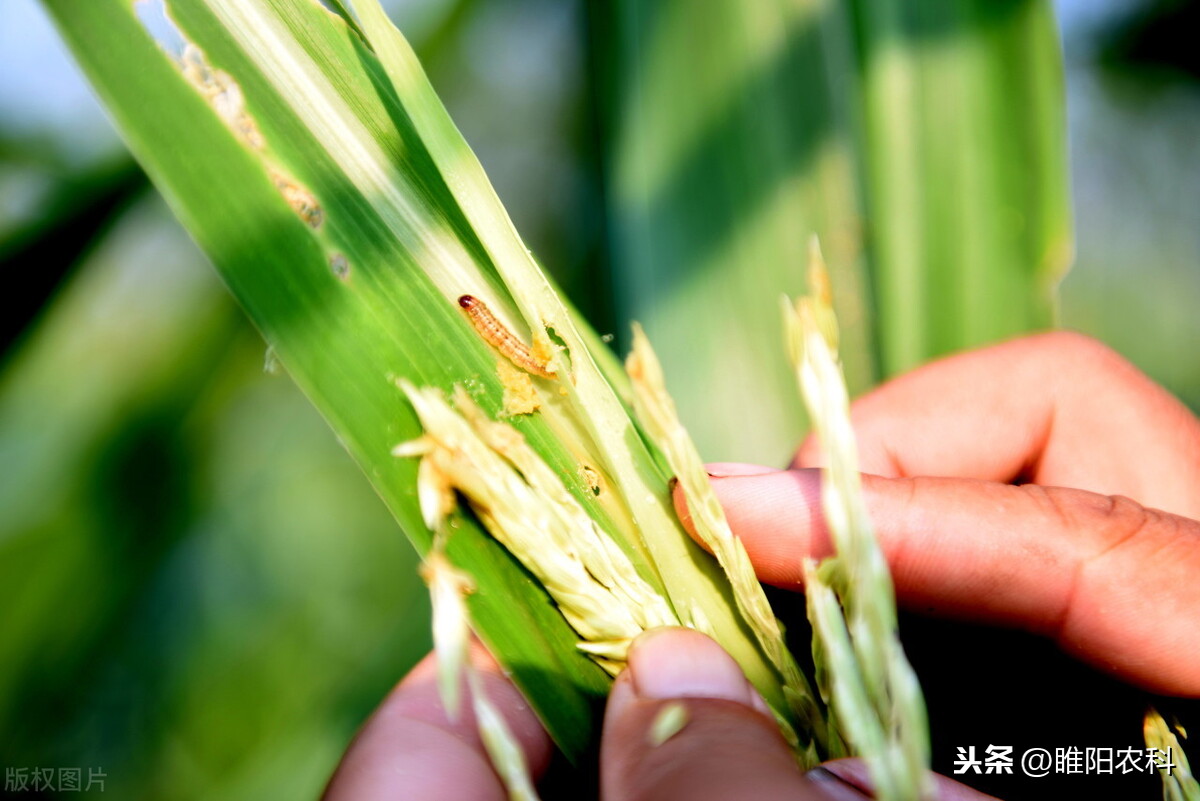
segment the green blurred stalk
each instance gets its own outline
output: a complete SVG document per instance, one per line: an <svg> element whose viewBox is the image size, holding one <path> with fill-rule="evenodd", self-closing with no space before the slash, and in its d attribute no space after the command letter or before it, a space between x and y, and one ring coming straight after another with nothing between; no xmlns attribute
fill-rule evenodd
<svg viewBox="0 0 1200 801"><path fill-rule="evenodd" d="M1063 67L1049 0L876 0L742 3L728 0L706 3L703 15L684 0L647 5L626 0L592 14L593 45L604 65L614 279L620 315L640 320L671 370L669 387L706 458L784 463L803 430L786 370L777 356L782 336L774 306L779 295L801 293L806 237L819 233L830 268L844 336L842 352L852 393L941 354L1049 326L1054 322L1054 290L1073 256L1067 184Z"/></svg>
<svg viewBox="0 0 1200 801"><path fill-rule="evenodd" d="M592 15L592 44L603 67L614 288L620 317L639 320L669 369L668 387L705 458L783 463L802 432L803 419L796 413L794 381L781 354L784 336L777 297L803 293L808 237L818 233L828 255L845 332L843 351L852 388L863 389L875 380L855 158L856 85L849 18L842 3L741 2L724 0L706 3L702 12L685 0L651 4L625 1L600 6Z"/></svg>
<svg viewBox="0 0 1200 801"><path fill-rule="evenodd" d="M864 128L862 162L871 232L871 273L877 299L878 349L884 376L907 370L937 355L1050 326L1055 320L1055 291L1073 256L1066 155L1065 104L1062 58L1051 4L1043 0L972 0L950 3L856 0L855 14Z"/></svg>

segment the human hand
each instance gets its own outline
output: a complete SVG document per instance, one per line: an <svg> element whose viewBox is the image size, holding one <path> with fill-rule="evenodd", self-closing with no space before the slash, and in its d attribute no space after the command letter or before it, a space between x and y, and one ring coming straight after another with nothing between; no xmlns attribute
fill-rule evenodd
<svg viewBox="0 0 1200 801"><path fill-rule="evenodd" d="M865 770L855 760L841 760L802 774L765 706L732 659L716 643L699 633L681 629L660 629L642 636L633 644L627 669L618 676L607 704L601 748L601 797L606 801L632 801L639 799L702 801L738 799L806 801L859 801L870 798ZM436 686L436 667L432 654L416 667L387 698L355 738L326 790L325 801L379 801L399 798L504 800L507 794L489 764L468 705L458 721L451 721L444 712ZM535 777L545 769L551 754L552 744L526 703L481 646L472 650L472 662L483 675L485 690L517 737ZM660 745L652 745L649 731L665 705L680 702L687 708L684 727ZM986 801L989 797L943 777L935 777L938 801Z"/></svg>
<svg viewBox="0 0 1200 801"><path fill-rule="evenodd" d="M1200 614L1200 588L1192 580L1200 564L1200 424L1180 403L1102 345L1082 337L1062 333L1033 337L943 360L895 380L853 404L866 498L902 604L910 608L1020 627L1054 637L1068 650L1135 683L1164 692L1200 696L1200 661L1192 634ZM641 638L631 652L630 667L616 682L606 715L601 770L604 799L773 797L832 799L866 798L863 765L848 759L800 775L759 701L728 655L695 632L668 631ZM432 658L425 661L397 687L359 734L331 782L325 798L505 798L504 790L488 764L468 708L457 723L447 720L437 694ZM745 543L761 579L783 586L797 586L801 557L827 555L831 550L819 510L819 449L810 440L787 472L744 465L713 465L713 482L735 532ZM552 745L531 711L481 648L473 654L490 697L514 729L536 776L549 761ZM648 747L647 730L665 703L683 697L689 724L659 747ZM989 798L937 776L939 799ZM676 494L677 507L686 518L684 499Z"/></svg>
<svg viewBox="0 0 1200 801"><path fill-rule="evenodd" d="M1103 345L1079 335L1062 332L1026 338L942 360L891 381L852 404L866 503L893 576L899 603L912 610L1023 628L1055 639L1065 650L1128 681L1160 693L1200 697L1200 504L1200 422L1177 400ZM827 556L832 550L819 508L820 447L810 437L787 472L747 465L711 465L712 481L735 534L744 542L761 580L784 587L798 587L802 558ZM686 517L686 504L677 490L676 507Z"/></svg>

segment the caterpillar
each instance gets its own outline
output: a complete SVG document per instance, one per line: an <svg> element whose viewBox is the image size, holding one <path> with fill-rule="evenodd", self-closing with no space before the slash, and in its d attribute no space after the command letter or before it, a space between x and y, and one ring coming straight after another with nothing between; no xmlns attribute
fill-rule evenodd
<svg viewBox="0 0 1200 801"><path fill-rule="evenodd" d="M548 368L545 362L534 357L528 346L505 327L494 315L483 301L471 295L463 295L458 298L458 305L464 309L473 326L481 337L497 349L514 364L527 372L549 379L556 379L556 374Z"/></svg>

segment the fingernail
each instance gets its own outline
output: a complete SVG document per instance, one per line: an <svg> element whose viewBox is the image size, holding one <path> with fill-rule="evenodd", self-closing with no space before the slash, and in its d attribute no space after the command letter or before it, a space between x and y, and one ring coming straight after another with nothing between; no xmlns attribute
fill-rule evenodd
<svg viewBox="0 0 1200 801"><path fill-rule="evenodd" d="M743 463L712 463L705 466L709 476L715 478L765 475L780 472L779 469L765 466Z"/></svg>
<svg viewBox="0 0 1200 801"><path fill-rule="evenodd" d="M684 629L659 629L642 634L633 644L629 658L629 667L635 692L643 699L704 698L728 700L753 707L754 693L737 663L716 643L704 635Z"/></svg>
<svg viewBox="0 0 1200 801"><path fill-rule="evenodd" d="M855 785L823 766L819 766L805 773L805 778L820 787L823 797L828 798L832 801L853 801L859 799L867 799L871 797L864 794Z"/></svg>

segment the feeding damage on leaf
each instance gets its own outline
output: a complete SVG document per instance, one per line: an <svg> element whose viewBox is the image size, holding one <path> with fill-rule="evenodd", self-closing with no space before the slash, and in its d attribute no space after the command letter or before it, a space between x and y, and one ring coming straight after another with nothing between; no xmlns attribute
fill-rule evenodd
<svg viewBox="0 0 1200 801"><path fill-rule="evenodd" d="M180 65L184 76L206 99L220 118L241 141L253 150L262 151L267 143L256 122L245 108L245 99L240 87L228 72L211 67L200 48L191 43L186 43L181 56Z"/></svg>
<svg viewBox="0 0 1200 801"><path fill-rule="evenodd" d="M457 302L480 337L494 347L504 358L497 361L497 375L503 390L503 407L505 416L532 414L543 405L531 378L532 374L550 380L557 379L557 373L548 366L554 355L554 345L535 336L533 347L529 347L506 326L481 299L468 293L458 297Z"/></svg>
<svg viewBox="0 0 1200 801"><path fill-rule="evenodd" d="M555 372L548 367L549 354L539 353L535 355L528 346L508 329L492 312L481 299L465 293L458 298L458 304L466 313L472 325L482 338L498 350L514 364L528 373L552 380L557 377Z"/></svg>
<svg viewBox="0 0 1200 801"><path fill-rule="evenodd" d="M581 640L577 646L612 676L624 666L630 642L644 630L661 626L679 626L680 621L660 594L642 578L629 558L595 522L558 476L510 425L490 419L461 389L455 392L452 406L438 390L417 388L402 380L399 385L419 416L425 433L420 438L397 446L392 453L400 457L419 457L418 494L425 522L436 535L462 498L491 534L538 578Z"/></svg>
<svg viewBox="0 0 1200 801"><path fill-rule="evenodd" d="M187 41L177 62L185 79L202 95L217 115L234 134L240 142L259 157L273 185L297 217L313 231L319 231L325 222L326 214L315 193L272 159L268 152L268 142L257 122L247 109L245 97L239 85L232 75L211 65L203 51L193 43ZM333 275L342 280L348 278L350 271L349 261L343 253L335 252L328 256L328 264Z"/></svg>

